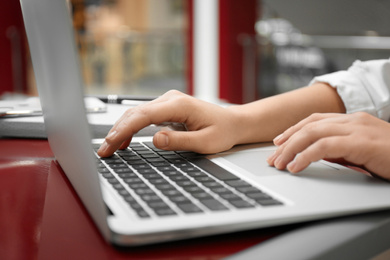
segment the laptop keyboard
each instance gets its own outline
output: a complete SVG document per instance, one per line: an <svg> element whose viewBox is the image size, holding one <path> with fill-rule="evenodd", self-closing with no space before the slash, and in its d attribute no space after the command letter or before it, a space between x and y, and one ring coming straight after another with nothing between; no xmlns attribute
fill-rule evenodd
<svg viewBox="0 0 390 260"><path fill-rule="evenodd" d="M241 179L199 154L191 152L171 151L158 150L151 142L132 142L129 148L117 151L113 156L105 158L97 158L99 172L123 198L140 218L149 218L155 216L169 216L181 214L199 214L214 211L222 211L262 207L279 206L284 204L261 190ZM96 144L95 151L100 147Z"/></svg>

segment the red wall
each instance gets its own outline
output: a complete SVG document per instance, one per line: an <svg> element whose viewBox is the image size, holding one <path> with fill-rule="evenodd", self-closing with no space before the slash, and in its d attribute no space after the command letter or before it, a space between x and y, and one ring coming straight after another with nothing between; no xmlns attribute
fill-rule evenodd
<svg viewBox="0 0 390 260"><path fill-rule="evenodd" d="M243 91L243 48L239 41L240 36L244 35L255 38L255 23L258 19L257 15L258 5L261 2L257 0L247 0L243 1L233 0L219 0L219 87L220 99L233 103L239 104L244 102ZM187 48L187 75L188 93L193 94L193 15L193 5L195 0L188 0L187 4L188 8ZM252 99L257 99L258 95Z"/></svg>
<svg viewBox="0 0 390 260"><path fill-rule="evenodd" d="M257 19L257 8L258 0L252 0L238 1L236 0L219 0L219 66L220 98L229 102L239 104L243 103L243 48L239 41L240 36L245 35L251 37L255 37L255 23Z"/></svg>
<svg viewBox="0 0 390 260"><path fill-rule="evenodd" d="M18 0L1 0L0 3L0 95L4 94L4 92L11 92L15 90L19 90L22 92L26 92L27 88L26 83L26 38L23 23L21 12L20 4Z"/></svg>

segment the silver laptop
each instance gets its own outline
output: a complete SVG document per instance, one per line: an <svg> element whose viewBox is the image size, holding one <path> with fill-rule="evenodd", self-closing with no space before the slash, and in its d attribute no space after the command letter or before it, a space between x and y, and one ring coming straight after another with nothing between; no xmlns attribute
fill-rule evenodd
<svg viewBox="0 0 390 260"><path fill-rule="evenodd" d="M117 153L114 157L98 159L94 150L101 140L92 140L83 102L83 87L69 11L65 0L21 0L23 14L49 141L56 158L105 239L112 244L130 246L161 242L279 225L379 210L390 207L390 185L338 165L322 161L313 164L303 172L293 175L268 166L265 159L274 151L274 146L267 144L240 145L229 151L205 157L189 152L168 152L155 149L151 143L151 137L134 138L130 148Z"/></svg>

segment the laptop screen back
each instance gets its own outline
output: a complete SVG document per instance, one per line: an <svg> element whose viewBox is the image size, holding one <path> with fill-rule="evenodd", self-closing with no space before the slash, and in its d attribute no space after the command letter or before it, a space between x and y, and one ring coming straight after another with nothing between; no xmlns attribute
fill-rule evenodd
<svg viewBox="0 0 390 260"><path fill-rule="evenodd" d="M57 160L89 212L105 236L108 237L108 229L106 219L106 210L103 202L91 144L91 136L86 116L83 98L83 87L80 68L68 6L65 0L21 0L22 9L31 55L38 90L44 114L44 120L49 142Z"/></svg>

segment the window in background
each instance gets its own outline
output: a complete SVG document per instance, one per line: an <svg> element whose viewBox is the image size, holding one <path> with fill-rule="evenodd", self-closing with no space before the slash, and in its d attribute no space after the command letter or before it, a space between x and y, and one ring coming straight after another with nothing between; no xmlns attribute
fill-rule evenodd
<svg viewBox="0 0 390 260"><path fill-rule="evenodd" d="M186 92L187 87L185 74L186 54L186 1L180 0L71 0L74 25L81 59L82 71L85 81L86 93L94 95L119 94L128 95L155 96L160 95L170 89L175 89Z"/></svg>
<svg viewBox="0 0 390 260"><path fill-rule="evenodd" d="M346 0L342 1L336 0L319 1L307 0L293 1L285 0L259 0L261 4L261 19L256 23L257 41L260 50L258 58L260 64L258 72L258 88L262 97L268 96L294 89L307 85L314 76L346 69L356 60L388 59L390 55L390 31L388 27L390 20L390 2L377 0L370 1L360 0Z"/></svg>

